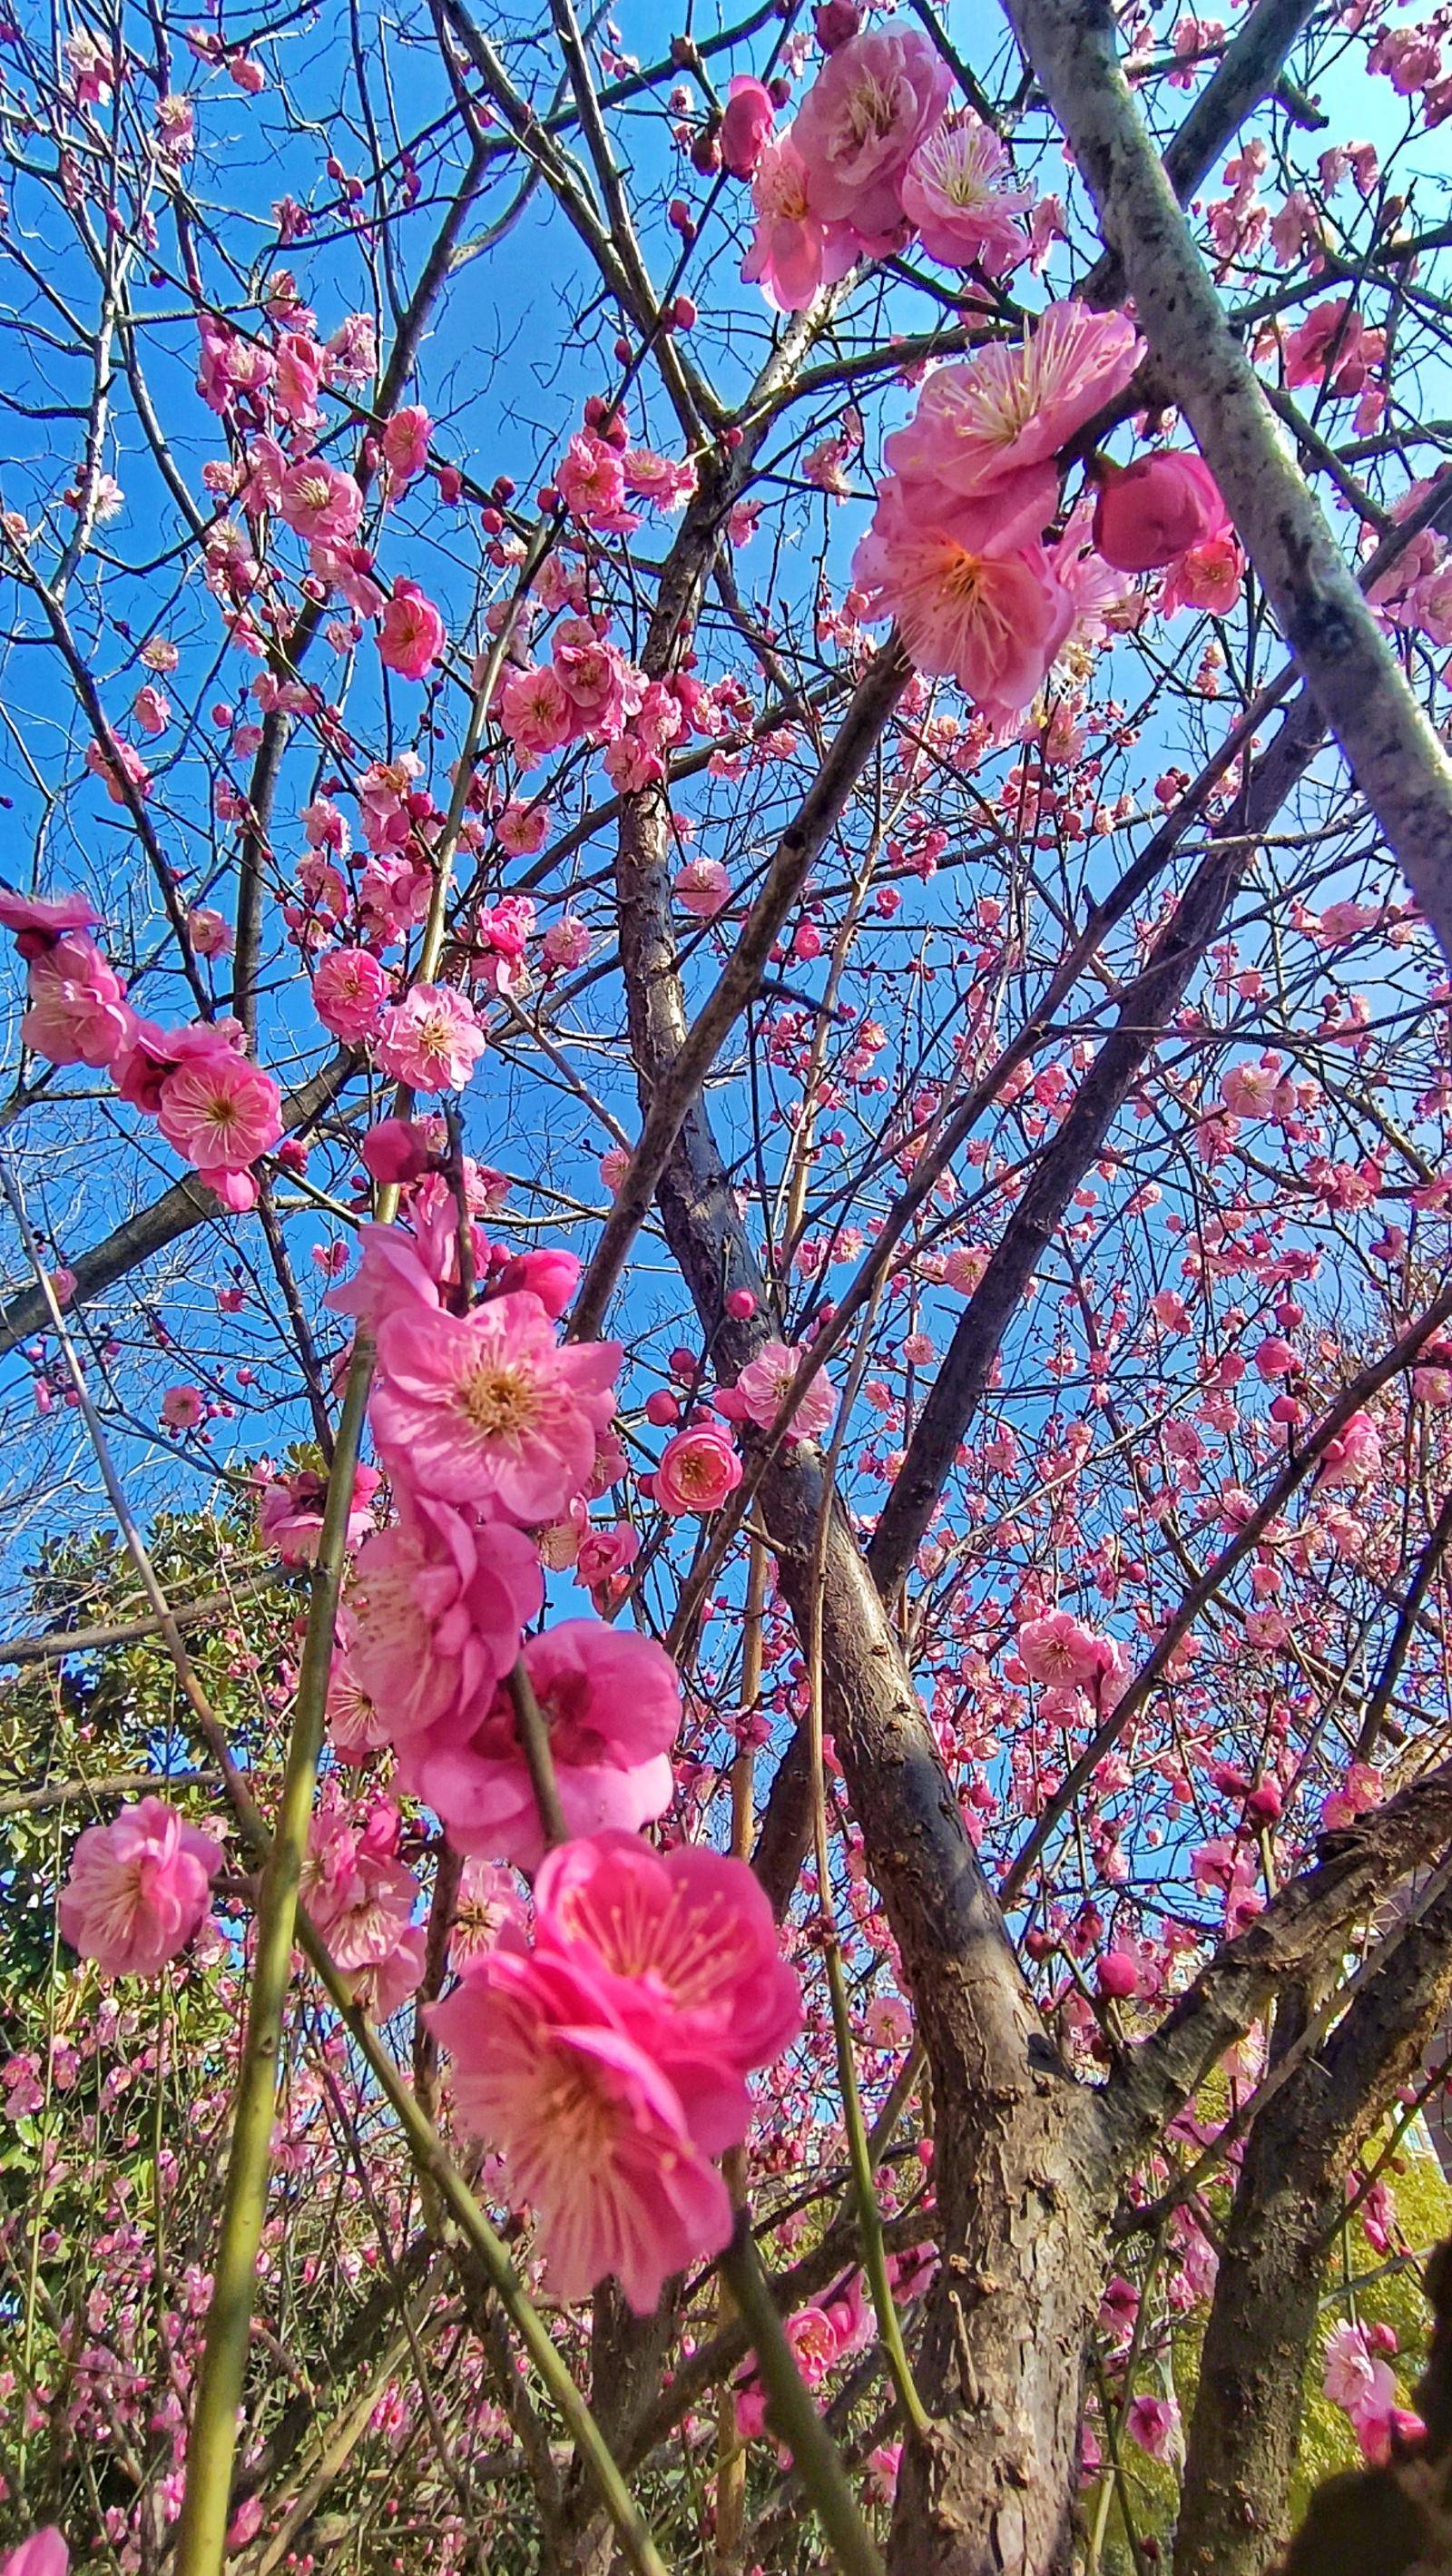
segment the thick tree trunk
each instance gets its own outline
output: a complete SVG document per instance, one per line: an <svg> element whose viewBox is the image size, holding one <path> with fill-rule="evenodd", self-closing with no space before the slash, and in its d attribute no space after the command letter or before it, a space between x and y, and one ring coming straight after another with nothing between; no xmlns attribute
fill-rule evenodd
<svg viewBox="0 0 1452 2576"><path fill-rule="evenodd" d="M1326 2251L1344 2203L1344 2179L1354 2157L1384 2118L1400 2086L1414 2075L1444 2014L1452 1984L1452 1894L1432 1888L1420 1914L1414 1887L1397 1910L1411 1918L1389 1934L1386 1961L1360 1991L1330 2039L1296 2062L1304 2014L1283 2004L1270 2080L1281 2080L1250 2129L1226 2229L1192 2417L1174 2560L1175 2576L1265 2576L1286 2537L1308 2371L1313 2364Z"/></svg>
<svg viewBox="0 0 1452 2576"><path fill-rule="evenodd" d="M1105 2273L1098 2173L1084 2158L1084 2103L1071 2100L1061 2077L1042 2071L1015 2092L966 2091L941 2103L939 2161L950 2189L941 2224L946 2256L930 2305L921 2369L922 2388L935 2417L931 2435L905 2452L888 2558L895 2576L1066 2576L1070 2566L1086 2345Z"/></svg>
<svg viewBox="0 0 1452 2576"><path fill-rule="evenodd" d="M1251 2128L1228 2226L1215 2298L1204 2341L1174 2560L1175 2576L1263 2576L1285 2538L1289 2494L1299 2448L1306 2366L1315 2336L1327 2230L1341 2193L1339 2160L1328 2177L1324 2156L1304 2150L1302 2087L1292 2083Z"/></svg>

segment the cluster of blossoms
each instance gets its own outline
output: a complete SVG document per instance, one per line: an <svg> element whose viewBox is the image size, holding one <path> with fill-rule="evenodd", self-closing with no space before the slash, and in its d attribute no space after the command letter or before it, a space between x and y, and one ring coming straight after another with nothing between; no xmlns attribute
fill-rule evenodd
<svg viewBox="0 0 1452 2576"><path fill-rule="evenodd" d="M138 1015L126 1000L123 984L89 935L97 918L85 897L70 895L47 901L0 891L0 923L14 933L28 972L28 1005L20 1027L24 1044L56 1065L83 1065L109 1073L121 1100L155 1119L164 1139L201 1174L225 1206L239 1213L255 1205L259 1189L252 1166L284 1136L280 1094L274 1078L247 1060L240 1023L229 1018L168 1030Z"/></svg>
<svg viewBox="0 0 1452 2576"><path fill-rule="evenodd" d="M1103 568L1131 575L1167 567L1167 595L1208 606L1217 584L1237 589L1243 565L1214 481L1198 456L1170 450L1143 456L1126 468L1104 467L1087 555L1077 514L1054 546L1043 542L1059 506L1060 451L1133 377L1144 347L1125 316L1096 313L1073 299L1046 307L1021 343L997 342L930 375L912 421L888 438L874 519L854 558L853 575L863 615L895 618L907 651L921 672L955 678L993 724L1010 730L1037 693L1081 615L1105 596Z"/></svg>
<svg viewBox="0 0 1452 2576"><path fill-rule="evenodd" d="M1028 193L1004 184L1009 158L994 132L969 108L950 112L952 77L929 37L915 29L883 27L859 33L855 11L837 2L818 13L818 32L829 53L790 127L777 134L773 94L759 81L740 77L732 83L719 134L720 160L734 176L751 180L757 229L742 272L779 311L804 311L824 288L844 279L859 259L888 257L919 236L928 255L953 268L999 279L1029 257L1032 243L1018 219L1032 203Z"/></svg>
<svg viewBox="0 0 1452 2576"><path fill-rule="evenodd" d="M1399 2349L1395 2331L1384 2322L1366 2326L1342 2319L1328 2333L1324 2351L1323 2389L1328 2400L1347 2415L1364 2457L1375 2464L1387 2461L1394 2442L1413 2442L1426 2432L1421 2418L1403 2405L1389 2357Z"/></svg>
<svg viewBox="0 0 1452 2576"><path fill-rule="evenodd" d="M218 500L238 502L248 528L219 518L207 535L208 580L241 647L259 652L265 643L256 608L263 589L262 540L269 520L291 529L307 549L306 592L318 604L337 593L356 617L376 622L379 660L403 679L422 681L437 662L447 641L443 616L416 581L401 575L387 593L377 578L374 554L359 538L367 499L364 482L318 452L326 422L321 399L330 388L346 393L372 381L376 370L375 334L367 316L351 315L327 343L318 340L315 316L300 302L284 274L273 281L269 303L273 342L244 337L212 319L203 326L198 390L209 407L232 427L242 445L241 463L217 461L206 469L206 481ZM428 469L432 421L421 405L395 409L365 449L363 467L382 476L388 499L396 499ZM443 466L435 474L443 498L458 498L459 477ZM263 597L263 616L275 613Z"/></svg>

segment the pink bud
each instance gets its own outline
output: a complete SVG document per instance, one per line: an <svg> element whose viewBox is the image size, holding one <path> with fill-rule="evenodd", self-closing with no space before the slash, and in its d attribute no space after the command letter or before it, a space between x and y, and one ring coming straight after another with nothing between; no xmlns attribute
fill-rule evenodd
<svg viewBox="0 0 1452 2576"><path fill-rule="evenodd" d="M1159 451L1138 458L1126 468L1105 467L1093 522L1093 542L1104 559L1118 569L1132 574L1160 568L1188 549L1222 533L1229 524L1224 504L1208 467L1189 451Z"/></svg>
<svg viewBox="0 0 1452 2576"><path fill-rule="evenodd" d="M816 10L814 24L817 40L824 51L830 53L851 40L860 30L862 13L853 0L824 0L824 4Z"/></svg>
<svg viewBox="0 0 1452 2576"><path fill-rule="evenodd" d="M390 1116L377 1122L364 1133L359 1146L360 1158L373 1180L381 1186L405 1186L417 1180L428 1169L432 1156L421 1130L412 1121Z"/></svg>
<svg viewBox="0 0 1452 2576"><path fill-rule="evenodd" d="M754 174L774 125L773 103L763 83L748 75L738 75L731 83L718 137L721 163L737 179L749 180Z"/></svg>
<svg viewBox="0 0 1452 2576"><path fill-rule="evenodd" d="M668 1427L679 1421L681 1408L677 1398L668 1389L656 1389L648 1396L644 1409L647 1420L656 1427Z"/></svg>
<svg viewBox="0 0 1452 2576"><path fill-rule="evenodd" d="M558 1320L568 1306L578 1283L582 1266L577 1256L561 1248L529 1252L512 1257L501 1271L497 1285L500 1294L526 1289L537 1297L552 1320Z"/></svg>
<svg viewBox="0 0 1452 2576"><path fill-rule="evenodd" d="M1123 2000L1133 1996L1137 1992L1139 1980L1138 1964L1131 1954L1123 1950L1113 1949L1104 1954L1098 1964L1098 1982L1101 1993L1110 1998Z"/></svg>
<svg viewBox="0 0 1452 2576"><path fill-rule="evenodd" d="M725 1305L728 1316L737 1321L749 1320L757 1311L757 1300L753 1292L746 1288L734 1288L727 1293Z"/></svg>

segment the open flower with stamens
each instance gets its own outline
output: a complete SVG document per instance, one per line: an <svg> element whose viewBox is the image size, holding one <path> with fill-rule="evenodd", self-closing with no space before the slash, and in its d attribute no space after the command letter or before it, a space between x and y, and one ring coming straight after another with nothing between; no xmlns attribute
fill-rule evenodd
<svg viewBox="0 0 1452 2576"><path fill-rule="evenodd" d="M540 1610L544 1591L537 1551L525 1534L509 1522L478 1518L406 1488L400 1523L363 1540L347 1595L350 1675L397 1745L445 1716L468 1724L490 1707L498 1681L514 1662L523 1626Z"/></svg>
<svg viewBox="0 0 1452 2576"><path fill-rule="evenodd" d="M961 365L945 366L929 376L913 420L886 440L884 451L907 520L919 528L946 528L972 547L992 531L1000 546L1040 534L1055 507L1058 485L1057 455L1069 439L1130 381L1144 346L1123 314L1096 312L1072 299L1049 305L1022 342L992 344ZM992 502L998 516L985 518L981 504Z"/></svg>
<svg viewBox="0 0 1452 2576"><path fill-rule="evenodd" d="M998 549L968 546L944 529L917 529L907 523L885 489L872 528L857 547L853 580L868 595L868 615L895 617L906 650L920 672L951 677L996 722L1022 709L1035 697L1074 622L1074 602L1037 544Z"/></svg>
<svg viewBox="0 0 1452 2576"><path fill-rule="evenodd" d="M158 1123L167 1141L201 1172L243 1170L279 1141L283 1133L279 1088L272 1077L222 1043L178 1065L161 1086Z"/></svg>
<svg viewBox="0 0 1452 2576"><path fill-rule="evenodd" d="M77 1840L68 1881L57 1902L61 1936L84 1957L93 1958L107 1975L155 1973L191 1940L208 1907L211 1879L223 1860L221 1846L160 1799L149 1797L121 1812L109 1825L89 1827Z"/></svg>
<svg viewBox="0 0 1452 2576"><path fill-rule="evenodd" d="M619 1344L601 1342L561 1348L540 1299L527 1290L494 1297L465 1318L414 1308L387 1315L378 1336L378 1379L370 1412L379 1451L394 1477L446 1501L495 1506L522 1522L540 1523L556 1519L589 1481L597 1433L607 1430L614 1410L613 1386L621 1355Z"/></svg>
<svg viewBox="0 0 1452 2576"><path fill-rule="evenodd" d="M694 2140L680 2096L665 2074L614 2018L603 1973L559 1956L524 1955L501 1942L427 2018L454 2060L453 2095L456 2119L502 2153L511 2197L532 2207L550 2291L564 2303L583 2299L606 2274L614 2274L634 2311L649 2314L670 2275L723 2250L732 2229L731 2203L724 2182Z"/></svg>
<svg viewBox="0 0 1452 2576"><path fill-rule="evenodd" d="M978 267L985 275L1001 276L1028 256L1029 238L1015 218L1032 206L1032 193L1002 185L1010 164L1006 149L993 130L969 108L947 118L920 142L902 178L902 206L930 257L954 268Z"/></svg>
<svg viewBox="0 0 1452 2576"><path fill-rule="evenodd" d="M745 1863L696 1845L659 1853L634 1834L606 1832L559 1846L546 1857L535 1881L536 1948L607 1973L612 2011L671 2079L686 2106L697 2142L715 2154L744 2138L751 2114L744 2076L779 2056L803 2027L797 1974L780 1956L769 1902Z"/></svg>

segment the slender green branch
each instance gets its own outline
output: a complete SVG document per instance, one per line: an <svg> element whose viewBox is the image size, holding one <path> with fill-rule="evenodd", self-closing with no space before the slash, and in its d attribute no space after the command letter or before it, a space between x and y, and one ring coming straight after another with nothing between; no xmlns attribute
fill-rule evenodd
<svg viewBox="0 0 1452 2576"><path fill-rule="evenodd" d="M760 2374L770 2397L773 2426L792 2453L795 2468L811 2498L838 2563L848 2576L886 2576L882 2557L862 2515L842 2461L799 2370L752 2239L748 2214L739 2212L732 2241L720 2265L753 2345Z"/></svg>

